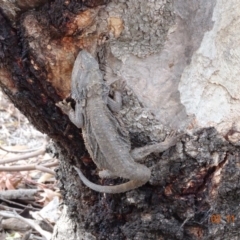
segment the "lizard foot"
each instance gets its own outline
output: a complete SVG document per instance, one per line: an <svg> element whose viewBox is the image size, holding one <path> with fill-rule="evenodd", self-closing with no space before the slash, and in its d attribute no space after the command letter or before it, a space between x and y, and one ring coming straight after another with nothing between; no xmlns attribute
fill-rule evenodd
<svg viewBox="0 0 240 240"><path fill-rule="evenodd" d="M118 80L113 83L113 86L114 90L118 92L123 93L124 89L125 91L126 86L126 82L127 81L120 79Z"/></svg>
<svg viewBox="0 0 240 240"><path fill-rule="evenodd" d="M71 103L70 102L66 102L65 98L64 100L57 103L56 102L56 106L58 106L62 111L64 113L68 115L71 110L72 110Z"/></svg>
<svg viewBox="0 0 240 240"><path fill-rule="evenodd" d="M171 131L170 133L165 139L163 143L164 143L169 147L176 145L176 144L179 139L183 134L178 134L177 136L176 131Z"/></svg>

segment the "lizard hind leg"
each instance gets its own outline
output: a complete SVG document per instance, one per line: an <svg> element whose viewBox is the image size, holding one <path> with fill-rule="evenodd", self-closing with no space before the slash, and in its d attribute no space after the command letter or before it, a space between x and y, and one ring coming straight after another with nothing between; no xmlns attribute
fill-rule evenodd
<svg viewBox="0 0 240 240"><path fill-rule="evenodd" d="M141 186L145 184L146 182L146 180L143 181L133 180L130 181L119 185L113 186L103 186L95 184L91 182L85 177L81 171L81 170L74 166L73 167L77 172L80 178L86 186L87 186L93 190L97 191L98 192L115 194L117 193L121 193L132 190Z"/></svg>
<svg viewBox="0 0 240 240"><path fill-rule="evenodd" d="M117 174L115 174L109 170L105 169L100 171L99 172L99 177L102 178L116 178L119 177L115 175Z"/></svg>
<svg viewBox="0 0 240 240"><path fill-rule="evenodd" d="M158 143L153 144L142 147L136 148L131 150L130 153L133 159L137 162L142 162L146 156L147 156L152 153L158 153L166 151L166 150L175 145L176 145L177 142L182 135L183 134L176 135L174 131L172 131L169 136L166 137L165 141Z"/></svg>

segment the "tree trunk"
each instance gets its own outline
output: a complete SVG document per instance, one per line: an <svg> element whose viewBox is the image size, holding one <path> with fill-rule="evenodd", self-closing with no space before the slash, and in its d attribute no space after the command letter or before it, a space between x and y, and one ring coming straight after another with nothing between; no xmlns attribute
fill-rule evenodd
<svg viewBox="0 0 240 240"><path fill-rule="evenodd" d="M83 1L63 0L7 1L0 0L0 85L3 90L20 110L24 113L37 129L49 135L55 142L60 161L60 165L57 172L64 200L64 209L62 217L56 227L53 239L57 240L62 239L239 239L239 199L240 191L238 183L240 176L239 166L240 162L239 155L240 126L239 121L240 104L238 96L240 85L237 77L239 73L238 60L240 56L239 45L239 0L207 0L129 1L87 0ZM100 179L96 174L96 167L87 155L80 130L60 110L55 104L70 95L71 72L75 58L81 49L86 49L98 59L101 70L105 71L104 78L109 84L120 78L127 82L127 88L123 96L123 108L119 114L130 134L132 147L143 146L150 143L163 141L171 130L180 130L185 133L175 146L161 154L152 154L146 159L145 165L152 168L152 176L147 184L135 190L120 194L104 194L95 192L83 185L72 166L80 167L87 178L96 183L104 185L115 185L121 183L122 179Z"/></svg>

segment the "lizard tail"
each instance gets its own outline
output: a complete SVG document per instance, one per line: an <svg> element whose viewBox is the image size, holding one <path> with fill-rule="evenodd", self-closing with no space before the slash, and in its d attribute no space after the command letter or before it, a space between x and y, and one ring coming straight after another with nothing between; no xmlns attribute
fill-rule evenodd
<svg viewBox="0 0 240 240"><path fill-rule="evenodd" d="M85 177L81 171L81 170L74 166L73 167L77 172L80 178L86 186L87 186L93 190L97 191L98 192L115 194L116 193L122 193L139 187L145 184L148 181L144 181L130 180L130 181L119 185L113 186L103 186L95 184L91 182Z"/></svg>

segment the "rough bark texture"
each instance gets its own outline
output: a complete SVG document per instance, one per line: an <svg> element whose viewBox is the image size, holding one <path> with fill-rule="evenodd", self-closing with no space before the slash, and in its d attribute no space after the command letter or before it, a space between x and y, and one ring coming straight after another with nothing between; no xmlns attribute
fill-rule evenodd
<svg viewBox="0 0 240 240"><path fill-rule="evenodd" d="M239 182L240 174L239 141L238 124L232 122L224 131L216 130L223 117L213 119L212 114L198 114L199 105L195 104L198 99L197 84L201 84L201 79L194 81L194 74L186 74L195 71L192 65L198 62L196 55L204 52L202 45L208 32L214 31L216 37L219 30L214 24L220 20L219 13L225 14L223 5L239 7L239 3L233 0L228 3L218 0L188 1L184 0L166 1L106 1L41 0L31 1L0 1L0 82L1 88L38 129L51 137L56 144L60 160L58 173L65 206L64 213L55 232L54 239L239 239ZM127 82L129 87L124 94L124 105L120 116L130 132L133 147L156 141L162 141L171 128L184 129L186 133L176 146L159 155L153 154L146 159L146 165L153 168L150 182L139 189L122 194L114 195L96 193L82 185L71 165L81 167L88 179L99 184L116 184L124 182L120 179L112 180L100 180L95 173L95 165L88 159L80 132L54 104L68 96L70 89L70 77L74 60L78 52L82 48L87 49L98 58L106 74L105 78L109 83L122 76ZM233 113L237 102L236 96L232 94L235 104L227 106ZM237 51L227 56L229 61L239 57ZM207 101L210 94L206 94L206 102L214 109L214 101ZM191 91L195 93L193 105L189 104ZM223 84L214 78L210 83ZM217 63L211 73L217 74ZM209 64L201 72L208 72ZM194 121L187 115L195 114ZM218 46L225 42L223 37ZM104 39L111 39L104 44ZM231 42L236 41L233 35ZM188 86L188 79L192 80Z"/></svg>

